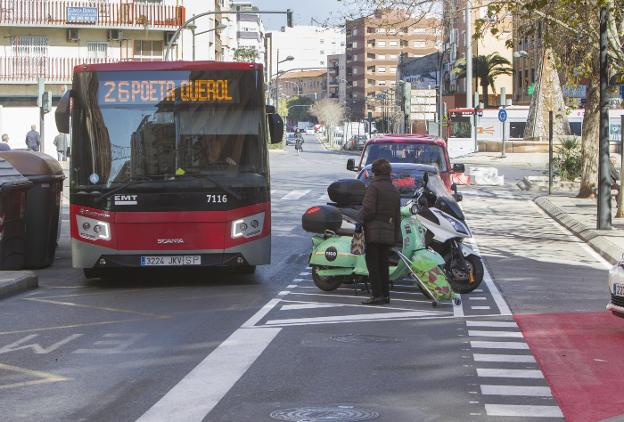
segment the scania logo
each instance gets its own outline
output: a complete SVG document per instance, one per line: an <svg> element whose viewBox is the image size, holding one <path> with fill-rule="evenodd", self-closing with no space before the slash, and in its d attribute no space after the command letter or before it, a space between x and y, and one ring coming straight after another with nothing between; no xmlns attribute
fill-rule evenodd
<svg viewBox="0 0 624 422"><path fill-rule="evenodd" d="M184 240L181 238L175 238L171 239L157 239L157 244L161 245L162 244L184 244Z"/></svg>

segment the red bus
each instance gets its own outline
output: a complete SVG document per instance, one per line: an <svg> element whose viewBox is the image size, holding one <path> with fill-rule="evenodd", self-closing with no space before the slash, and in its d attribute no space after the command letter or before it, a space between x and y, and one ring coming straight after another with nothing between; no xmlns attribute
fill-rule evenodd
<svg viewBox="0 0 624 422"><path fill-rule="evenodd" d="M283 123L273 106L265 106L263 69L261 64L214 62L131 62L112 64L82 65L75 67L72 87L59 102L55 117L59 132L72 134L70 172L70 217L73 267L84 269L86 277L102 276L110 269L128 267L232 267L246 273L252 273L257 265L270 263L271 231L268 143L282 141Z"/></svg>

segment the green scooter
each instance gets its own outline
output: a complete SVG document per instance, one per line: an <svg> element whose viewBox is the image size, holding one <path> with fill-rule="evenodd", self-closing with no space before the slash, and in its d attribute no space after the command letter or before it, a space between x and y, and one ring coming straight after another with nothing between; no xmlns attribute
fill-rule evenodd
<svg viewBox="0 0 624 422"><path fill-rule="evenodd" d="M312 238L313 245L309 261L315 285L321 290L330 291L337 289L343 283L350 283L366 280L368 276L365 255L352 254L351 247L354 230L342 227L344 221L352 225L357 224L357 215L363 199L365 187L362 182L352 179L345 179L332 183L328 189L329 196L333 203L309 208L302 217L302 224L305 231L316 233ZM426 247L424 240L424 228L412 212L411 206L401 207L401 220L402 245L392 249L393 255L390 259L390 281L393 282L409 276L431 300L434 307L441 301L452 301L457 305L461 304L461 297L453 291L443 270L445 263L443 257L436 252Z"/></svg>

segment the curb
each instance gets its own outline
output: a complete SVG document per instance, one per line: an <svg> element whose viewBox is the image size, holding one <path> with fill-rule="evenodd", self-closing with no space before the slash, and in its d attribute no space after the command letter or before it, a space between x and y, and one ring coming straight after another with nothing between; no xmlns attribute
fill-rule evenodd
<svg viewBox="0 0 624 422"><path fill-rule="evenodd" d="M25 291L37 288L38 286L38 277L34 272L28 271L0 271L0 299L6 298Z"/></svg>
<svg viewBox="0 0 624 422"><path fill-rule="evenodd" d="M612 264L618 263L624 253L624 249L612 242L609 238L608 234L595 230L576 220L560 208L553 204L546 196L535 198L534 202L552 218L582 240L584 241L604 258Z"/></svg>

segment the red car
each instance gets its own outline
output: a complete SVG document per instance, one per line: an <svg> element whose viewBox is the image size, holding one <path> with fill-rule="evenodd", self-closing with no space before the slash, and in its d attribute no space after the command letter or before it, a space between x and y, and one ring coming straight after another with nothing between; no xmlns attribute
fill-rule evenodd
<svg viewBox="0 0 624 422"><path fill-rule="evenodd" d="M347 169L351 171L359 171L377 159L384 158L391 163L411 163L431 165L437 167L440 176L449 191L453 190L452 174L462 173L466 170L463 164L456 164L451 167L445 140L428 135L396 134L394 135L385 135L368 141L365 146L360 157L359 163L356 167L354 159L348 159Z"/></svg>

